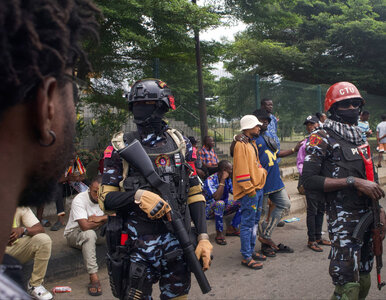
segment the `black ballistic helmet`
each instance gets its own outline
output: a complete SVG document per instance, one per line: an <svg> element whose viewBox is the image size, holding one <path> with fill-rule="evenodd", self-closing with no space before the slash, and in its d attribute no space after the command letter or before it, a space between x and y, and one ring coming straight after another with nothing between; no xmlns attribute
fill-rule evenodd
<svg viewBox="0 0 386 300"><path fill-rule="evenodd" d="M168 108L174 110L176 109L175 105L174 98L169 88L166 83L158 79L142 79L134 83L128 96L129 110L132 111L133 103L143 101L162 101L161 104L165 103Z"/></svg>

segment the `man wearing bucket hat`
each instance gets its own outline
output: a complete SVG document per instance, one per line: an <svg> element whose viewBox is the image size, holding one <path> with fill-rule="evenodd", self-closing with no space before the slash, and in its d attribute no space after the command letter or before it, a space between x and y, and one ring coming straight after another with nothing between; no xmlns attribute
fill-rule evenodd
<svg viewBox="0 0 386 300"><path fill-rule="evenodd" d="M244 136L248 141L247 143L240 142L236 142L234 149L234 154L233 185L234 199L241 203L241 221L240 230L241 252L243 259L241 264L249 268L257 270L263 267L262 263L257 262L257 260L265 260L266 257L254 251L256 239L257 228L261 213L261 208L263 196L263 189L266 179L267 172L260 164L257 147L254 141L255 137L259 136L261 123L254 115L246 115L240 121L240 130Z"/></svg>

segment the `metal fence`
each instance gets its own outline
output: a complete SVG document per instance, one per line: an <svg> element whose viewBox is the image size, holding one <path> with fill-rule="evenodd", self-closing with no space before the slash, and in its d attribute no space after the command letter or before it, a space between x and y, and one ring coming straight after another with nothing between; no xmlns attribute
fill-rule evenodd
<svg viewBox="0 0 386 300"><path fill-rule="evenodd" d="M257 108L259 108L261 99L266 98L272 99L274 106L274 113L279 120L278 125L278 134L282 141L285 150L286 142L291 143L302 139L305 135L304 120L308 115L323 111L324 97L329 85L315 85L298 82L283 80L277 77L266 78L242 74L237 76L220 78L217 84L221 87L217 95L207 95L208 119L209 134L215 138L217 147L227 153L234 135L239 133L239 120L243 115L250 114ZM178 129L186 136L193 136L197 139L200 135L200 130L197 103L187 91L177 90L175 94L176 98L177 109L167 115L171 127ZM362 91L362 95L366 101L365 109L370 112L370 125L374 133L376 125L380 122L380 115L386 112L386 97L372 95ZM95 149L109 142L105 132L112 131L103 126L101 131L86 135L81 141L80 148ZM131 115L121 123L121 128L125 130L133 130L134 126ZM85 116L88 121L94 117L88 110ZM186 99L179 102L179 98ZM99 141L103 137L103 142Z"/></svg>

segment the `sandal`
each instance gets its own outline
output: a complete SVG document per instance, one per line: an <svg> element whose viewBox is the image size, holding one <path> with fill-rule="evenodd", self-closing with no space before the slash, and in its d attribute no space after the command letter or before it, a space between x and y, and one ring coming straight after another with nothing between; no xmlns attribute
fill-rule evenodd
<svg viewBox="0 0 386 300"><path fill-rule="evenodd" d="M222 237L216 237L215 240L216 243L220 245L227 245L227 244L226 240Z"/></svg>
<svg viewBox="0 0 386 300"><path fill-rule="evenodd" d="M327 246L331 246L331 241L324 239L320 239L322 240L316 240L316 243L319 245Z"/></svg>
<svg viewBox="0 0 386 300"><path fill-rule="evenodd" d="M51 225L50 221L46 219L42 219L40 222L43 227L50 227Z"/></svg>
<svg viewBox="0 0 386 300"><path fill-rule="evenodd" d="M320 247L319 247L317 242L308 242L307 247L316 252L323 252L323 249Z"/></svg>
<svg viewBox="0 0 386 300"><path fill-rule="evenodd" d="M253 260L258 261L265 261L267 260L267 256L264 255L257 252L254 252L252 255Z"/></svg>
<svg viewBox="0 0 386 300"><path fill-rule="evenodd" d="M59 221L58 221L49 229L52 231L57 231L61 228L65 226Z"/></svg>
<svg viewBox="0 0 386 300"><path fill-rule="evenodd" d="M252 257L249 258L241 261L241 263L242 265L255 270L261 269L263 268L263 264L261 263L259 263L252 259Z"/></svg>
<svg viewBox="0 0 386 300"><path fill-rule="evenodd" d="M278 253L294 253L294 250L288 246L285 245L280 243L280 244L277 245L278 249L278 250L275 251Z"/></svg>
<svg viewBox="0 0 386 300"><path fill-rule="evenodd" d="M277 245L276 247L276 244L270 239L266 239L260 236L259 235L258 240L263 244L265 244L269 246L275 250L278 250L279 249Z"/></svg>
<svg viewBox="0 0 386 300"><path fill-rule="evenodd" d="M232 232L226 232L225 235L228 236L240 236L240 231L236 231Z"/></svg>
<svg viewBox="0 0 386 300"><path fill-rule="evenodd" d="M99 280L95 282L90 282L88 285L88 294L91 296L97 296L102 295L102 291L100 282Z"/></svg>
<svg viewBox="0 0 386 300"><path fill-rule="evenodd" d="M262 254L268 257L276 257L276 253L274 249L273 249L269 246L265 244L262 244L261 251L260 250L261 254Z"/></svg>

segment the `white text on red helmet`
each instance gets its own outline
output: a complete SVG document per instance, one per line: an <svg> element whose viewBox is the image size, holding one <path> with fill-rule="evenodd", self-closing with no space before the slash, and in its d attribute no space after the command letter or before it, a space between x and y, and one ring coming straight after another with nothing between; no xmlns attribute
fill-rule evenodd
<svg viewBox="0 0 386 300"><path fill-rule="evenodd" d="M339 93L342 95L348 94L352 94L355 93L355 89L352 87L346 87L344 88L339 90Z"/></svg>

